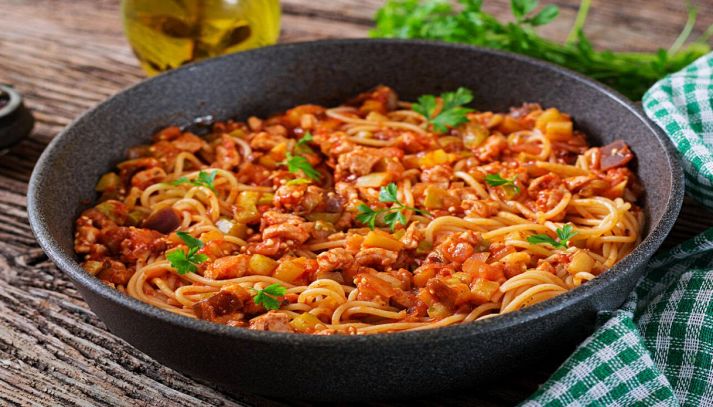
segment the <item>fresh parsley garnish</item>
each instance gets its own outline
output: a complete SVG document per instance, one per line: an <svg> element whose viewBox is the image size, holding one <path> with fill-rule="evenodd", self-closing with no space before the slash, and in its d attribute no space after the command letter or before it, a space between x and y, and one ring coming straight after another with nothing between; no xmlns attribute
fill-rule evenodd
<svg viewBox="0 0 713 407"><path fill-rule="evenodd" d="M682 69L711 50L709 42L712 33L710 29L703 35L686 44L696 19L696 8L689 6L688 20L679 36L668 50L660 49L654 52L617 52L595 49L583 31L592 0L581 0L576 19L565 41L557 42L546 39L537 33L535 27L547 24L556 18L558 13L557 7L551 4L538 9L538 0L510 0L511 8L514 19L501 19L483 9L484 0L387 0L376 14L376 27L369 32L371 37L394 38L414 38L468 44L510 51L553 62L575 70L610 85L634 100L640 100L645 91L665 75Z"/></svg>
<svg viewBox="0 0 713 407"><path fill-rule="evenodd" d="M215 192L214 183L217 173L218 172L214 170L209 173L203 172L205 171L200 171L196 179L195 180L191 180L186 177L181 177L175 180L170 184L174 185L178 185L186 183L196 186L203 186L208 188Z"/></svg>
<svg viewBox="0 0 713 407"><path fill-rule="evenodd" d="M311 141L313 141L313 136L310 132L306 132L301 139L298 140L295 146L295 150L298 152L303 153L309 153L313 152L313 151L307 143Z"/></svg>
<svg viewBox="0 0 713 407"><path fill-rule="evenodd" d="M278 283L275 283L261 290L259 289L253 289L256 293L253 299L254 303L258 305L263 305L264 308L271 310L279 309L280 305L280 301L275 297L285 296L287 289L283 286Z"/></svg>
<svg viewBox="0 0 713 407"><path fill-rule="evenodd" d="M396 184L392 182L386 186L381 188L379 192L379 201L385 203L392 203L393 205L389 208L375 210L363 203L358 206L358 212L356 219L373 230L378 216L383 213L385 214L383 220L385 224L389 226L393 232L397 223L401 223L404 227L407 223L407 219L404 213L405 210L411 210L425 216L431 216L431 214L427 211L403 205L398 199L397 195L398 191Z"/></svg>
<svg viewBox="0 0 713 407"><path fill-rule="evenodd" d="M556 233L558 237L558 241L545 234L538 234L530 236L527 239L528 243L535 244L548 244L555 248L566 249L568 245L570 239L577 234L577 230L576 232L571 225L568 224L556 229Z"/></svg>
<svg viewBox="0 0 713 407"><path fill-rule="evenodd" d="M166 254L166 258L179 274L184 274L197 271L197 266L207 260L208 256L204 254L198 254L197 251L201 249L204 245L202 241L185 232L178 231L177 234L189 248L187 254L181 247Z"/></svg>
<svg viewBox="0 0 713 407"><path fill-rule="evenodd" d="M518 194L520 193L520 189L515 183L516 178L510 179L503 178L500 174L488 174L485 176L485 180L488 185L496 187L499 186L511 186L515 193Z"/></svg>
<svg viewBox="0 0 713 407"><path fill-rule="evenodd" d="M286 154L285 160L280 163L287 166L289 172L294 173L301 171L308 177L315 180L319 180L321 178L321 174L317 171L305 157L298 155L293 155L289 150ZM294 150L301 150L304 152L305 148L311 151L306 143L314 139L311 133L307 132L297 143Z"/></svg>
<svg viewBox="0 0 713 407"><path fill-rule="evenodd" d="M426 117L435 130L440 133L445 133L450 128L455 127L468 121L467 114L474 110L462 106L470 103L473 99L473 94L468 88L460 87L454 92L447 92L440 95L442 103L441 108L437 113L438 102L436 96L432 95L424 95L420 97L416 103L412 105L412 110Z"/></svg>
<svg viewBox="0 0 713 407"><path fill-rule="evenodd" d="M308 177L315 180L319 180L321 178L321 174L315 169L305 157L297 155L292 155L289 151L286 155L286 158L283 164L287 165L289 172L293 173L297 173L301 171Z"/></svg>

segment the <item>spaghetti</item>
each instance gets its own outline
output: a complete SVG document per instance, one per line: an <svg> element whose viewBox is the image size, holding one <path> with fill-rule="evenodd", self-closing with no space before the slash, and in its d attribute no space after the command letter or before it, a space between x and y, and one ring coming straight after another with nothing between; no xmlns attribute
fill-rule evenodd
<svg viewBox="0 0 713 407"><path fill-rule="evenodd" d="M84 269L119 290L146 303L189 317L254 329L320 334L369 334L435 328L492 317L550 299L591 280L625 257L640 241L644 215L635 202L642 189L627 164L634 156L624 142L589 148L582 133L573 129L569 115L531 103L504 113L457 110L464 118L444 127L437 117L453 106L448 95L436 99L427 115L409 103L399 102L391 88L380 86L337 108L302 105L267 119L217 122L203 137L170 126L156 133L152 144L130 148L127 159L99 180L100 202L76 220L75 251L82 256Z"/></svg>

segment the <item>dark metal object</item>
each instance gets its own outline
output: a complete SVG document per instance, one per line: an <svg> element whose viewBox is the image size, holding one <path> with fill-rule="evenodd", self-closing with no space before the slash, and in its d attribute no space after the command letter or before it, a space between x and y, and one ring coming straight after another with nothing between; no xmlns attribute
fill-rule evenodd
<svg viewBox="0 0 713 407"><path fill-rule="evenodd" d="M0 85L0 153L6 152L8 148L16 144L29 135L34 125L34 118L29 110L25 107L21 95L8 86Z"/></svg>
<svg viewBox="0 0 713 407"><path fill-rule="evenodd" d="M644 265L668 234L678 214L683 199L683 174L669 140L629 101L608 88L565 69L521 56L466 46L410 41L342 40L283 45L228 56L188 66L148 80L117 95L82 116L53 141L41 157L32 176L28 197L29 218L35 235L50 258L73 279L84 298L111 331L164 364L231 391L253 392L287 399L356 400L412 397L456 387L476 386L538 360L569 350L592 331L597 311L617 309L640 276ZM405 100L466 86L474 90L477 108L499 110L528 101L558 107L575 117L577 127L591 136L591 143L602 145L621 138L627 142L638 157L637 170L646 191L642 201L647 219L644 241L627 257L597 279L556 298L510 314L473 323L427 331L352 337L295 335L239 329L186 318L152 307L113 290L80 269L73 251L73 221L84 207L82 202L94 200L96 179L122 158L127 147L148 142L151 132L167 124L190 125L193 117L209 115L220 118L268 115L305 102L333 105L380 83L394 87Z"/></svg>

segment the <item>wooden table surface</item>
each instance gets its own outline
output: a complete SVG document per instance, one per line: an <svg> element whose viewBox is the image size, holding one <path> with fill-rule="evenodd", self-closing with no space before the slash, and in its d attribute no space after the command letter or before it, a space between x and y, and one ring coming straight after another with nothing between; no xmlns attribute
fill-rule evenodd
<svg viewBox="0 0 713 407"><path fill-rule="evenodd" d="M145 78L123 36L117 0L0 0L0 82L13 84L26 98L26 103L34 112L37 122L32 136L0 159L0 405L286 405L291 403L252 396L226 394L206 383L200 383L159 364L110 333L88 308L71 283L46 257L35 241L27 222L26 201L27 185L34 163L48 142L77 115L123 88ZM672 43L686 19L685 1L595 0L585 29L596 46L624 50L652 50ZM364 37L371 24L371 16L383 1L377 0L283 0L282 41L286 42L339 37ZM511 405L529 396L557 365L518 376L489 387L433 396L427 399L373 405ZM666 245L675 244L713 225L713 216L691 202L686 202L680 218ZM552 39L564 39L575 14L578 0L556 0L562 11L557 21L541 31ZM694 37L713 22L713 0L698 1L700 19L694 30ZM499 16L509 16L509 2L505 0L488 0L485 7Z"/></svg>

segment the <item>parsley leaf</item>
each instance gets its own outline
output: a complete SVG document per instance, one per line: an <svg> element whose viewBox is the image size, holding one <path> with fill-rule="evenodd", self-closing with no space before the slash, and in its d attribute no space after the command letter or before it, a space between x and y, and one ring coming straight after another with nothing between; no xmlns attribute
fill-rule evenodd
<svg viewBox="0 0 713 407"><path fill-rule="evenodd" d="M288 166L288 172L297 173L301 170L306 176L315 180L319 180L321 178L321 174L315 169L305 157L299 155L295 156L288 152L286 155L286 160L282 163Z"/></svg>
<svg viewBox="0 0 713 407"><path fill-rule="evenodd" d="M486 174L485 180L488 185L496 187L501 186L510 186L516 194L520 194L520 189L515 183L516 178L510 179L503 178L500 174Z"/></svg>
<svg viewBox="0 0 713 407"><path fill-rule="evenodd" d="M179 248L167 253L166 257L169 261L172 267L180 274L184 274L197 271L197 265L205 262L208 258L208 256L204 254L197 254L197 251L201 249L204 245L202 241L185 232L180 231L176 234L182 239L189 249L187 253L183 251L183 249Z"/></svg>
<svg viewBox="0 0 713 407"><path fill-rule="evenodd" d="M568 245L570 239L577 234L577 230L576 232L571 225L567 224L560 228L556 228L556 233L559 240L556 240L545 234L539 234L533 235L527 238L528 243L535 244L548 244L555 248L566 249Z"/></svg>
<svg viewBox="0 0 713 407"><path fill-rule="evenodd" d="M436 112L438 103L436 97L432 95L424 95L418 98L418 102L412 105L412 110L426 117L433 127L434 130L440 133L445 133L450 128L455 127L468 121L467 114L473 111L473 109L461 107L473 100L473 94L468 88L460 87L454 92L447 92L440 95L442 105L440 111Z"/></svg>
<svg viewBox="0 0 713 407"><path fill-rule="evenodd" d="M289 172L294 173L301 171L308 177L314 180L318 180L321 178L321 174L317 171L305 157L298 155L293 155L289 150L286 154L285 160L280 163L287 166ZM299 150L304 153L311 153L312 151L306 143L314 139L310 132L308 132L296 143L294 150Z"/></svg>
<svg viewBox="0 0 713 407"><path fill-rule="evenodd" d="M313 136L310 132L306 132L301 139L298 140L295 146L295 150L302 153L312 153L313 151L307 143L311 141L313 141Z"/></svg>
<svg viewBox="0 0 713 407"><path fill-rule="evenodd" d="M383 210L379 211L375 211L370 207L363 203L358 206L358 213L356 219L361 223L368 226L372 231L375 227L376 218Z"/></svg>
<svg viewBox="0 0 713 407"><path fill-rule="evenodd" d="M711 30L685 45L696 19L696 7L689 7L688 21L679 36L668 50L636 53L595 50L582 31L592 0L581 0L576 19L565 41L555 42L541 36L532 28L547 24L557 17L559 9L552 3L539 8L536 0L509 0L514 19L501 19L483 9L483 0L387 0L375 14L375 28L370 31L370 37L420 39L469 44L519 53L565 66L610 85L634 100L640 100L645 91L666 74L680 70L711 50L709 42Z"/></svg>
<svg viewBox="0 0 713 407"><path fill-rule="evenodd" d="M389 226L392 231L395 229L397 223L401 223L404 227L407 223L407 218L403 211L410 210L425 216L432 216L428 211L404 205L398 200L398 190L396 184L392 182L386 186L381 188L379 192L379 201L385 203L394 203L390 208L375 210L363 203L358 206L358 213L355 219L367 226L373 231L376 221L379 215L384 214L383 220L385 224Z"/></svg>
<svg viewBox="0 0 713 407"><path fill-rule="evenodd" d="M215 192L214 183L217 173L216 170L207 173L201 170L195 180L191 180L186 177L181 177L170 183L173 185L178 185L186 183L196 186L203 186L208 188Z"/></svg>
<svg viewBox="0 0 713 407"><path fill-rule="evenodd" d="M279 283L275 283L261 290L257 289L252 289L257 293L253 298L254 303L258 305L262 304L265 309L272 310L279 309L280 305L280 301L275 297L285 296L287 289Z"/></svg>

